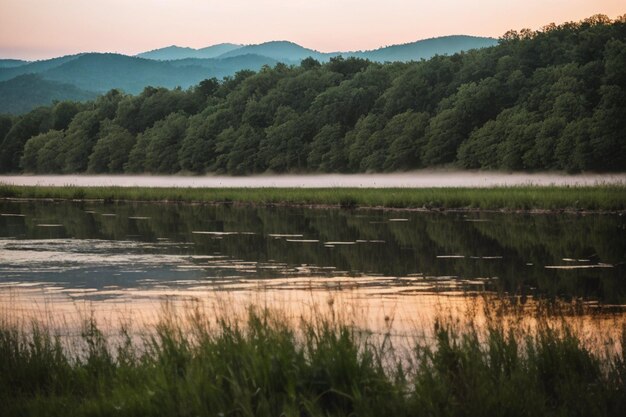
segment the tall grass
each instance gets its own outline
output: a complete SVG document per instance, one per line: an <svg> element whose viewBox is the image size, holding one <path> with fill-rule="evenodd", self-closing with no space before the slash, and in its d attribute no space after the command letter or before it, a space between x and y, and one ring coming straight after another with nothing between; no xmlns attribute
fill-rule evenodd
<svg viewBox="0 0 626 417"><path fill-rule="evenodd" d="M459 208L463 209L560 210L626 210L626 185L570 186L552 186L548 187L530 186L479 188L387 188L383 189L361 188L325 188L317 189L295 188L151 188L129 187L78 187L74 186L56 187L0 185L0 198L12 198L101 200L106 202L129 201L188 202L211 203L239 203L269 205L276 204L309 205L329 205L346 208L365 207L445 209Z"/></svg>
<svg viewBox="0 0 626 417"><path fill-rule="evenodd" d="M480 329L470 322L460 324L444 318L436 321L433 341L416 341L411 350L395 349L388 335L374 337L331 316L302 320L295 325L277 312L250 308L246 319L235 319L219 313L212 315L195 310L184 319L172 313L165 314L156 326L138 339L128 327L121 327L117 335L105 337L92 319L86 320L78 341L68 345L58 335L36 323L24 326L3 321L0 326L0 408L3 416L25 415L232 416L460 416L621 415L626 405L626 358L624 350L606 356L589 350L567 326L551 326L545 322L533 330L503 325L496 319Z"/></svg>

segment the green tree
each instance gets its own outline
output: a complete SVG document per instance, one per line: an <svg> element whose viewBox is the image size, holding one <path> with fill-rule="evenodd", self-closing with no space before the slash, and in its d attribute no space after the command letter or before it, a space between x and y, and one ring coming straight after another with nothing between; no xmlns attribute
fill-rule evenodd
<svg viewBox="0 0 626 417"><path fill-rule="evenodd" d="M348 167L350 171L380 170L385 157L385 148L383 138L377 134L386 125L386 121L383 115L370 114L360 119L353 130L347 133L345 141L348 148Z"/></svg>
<svg viewBox="0 0 626 417"><path fill-rule="evenodd" d="M30 112L23 116L17 118L12 124L10 129L6 134L0 146L0 172L13 172L18 170L20 161L23 154L24 146L28 139L41 133L47 132L52 127L51 108L41 107Z"/></svg>
<svg viewBox="0 0 626 417"><path fill-rule="evenodd" d="M590 146L592 150L592 158L589 165L590 169L601 170L626 170L626 90L616 85L602 87L601 94L601 100L592 117Z"/></svg>
<svg viewBox="0 0 626 417"><path fill-rule="evenodd" d="M347 160L343 138L344 138L344 131L342 127L338 122L334 124L324 126L314 137L310 145L310 149L307 159L307 164L310 169L315 171L332 172L345 171L347 166Z"/></svg>
<svg viewBox="0 0 626 417"><path fill-rule="evenodd" d="M35 142L35 147L39 147L37 154L36 171L40 173L61 173L64 167L65 161L64 155L58 151L63 147L65 138L62 131L51 130L42 135L46 137L39 143Z"/></svg>
<svg viewBox="0 0 626 417"><path fill-rule="evenodd" d="M147 141L145 163L145 169L150 172L161 173L174 173L180 170L180 166L178 162L178 152L186 132L188 124L188 117L183 113L172 113L163 120L158 122L152 127L146 130L142 136Z"/></svg>
<svg viewBox="0 0 626 417"><path fill-rule="evenodd" d="M135 137L125 129L115 124L109 120L105 120L101 128L100 137L94 147L93 151L89 157L88 171L96 173L118 173L123 172L124 166L128 160L128 156L135 143Z"/></svg>
<svg viewBox="0 0 626 417"><path fill-rule="evenodd" d="M384 129L382 134L388 146L387 157L382 168L386 171L391 171L415 169L422 166L421 156L425 142L425 133L430 119L428 114L423 112L418 113L412 111L409 111L396 115L388 122Z"/></svg>
<svg viewBox="0 0 626 417"><path fill-rule="evenodd" d="M423 159L426 164L435 165L449 163L454 161L459 147L463 141L467 139L472 131L497 115L501 110L502 105L500 101L499 92L502 84L495 78L488 78L478 83L463 84L456 93L442 103L443 109L432 119L426 132L427 143L424 150Z"/></svg>
<svg viewBox="0 0 626 417"><path fill-rule="evenodd" d="M52 112L52 129L57 130L63 130L67 129L72 120L76 114L80 111L82 106L78 103L66 101L62 101L54 105Z"/></svg>
<svg viewBox="0 0 626 417"><path fill-rule="evenodd" d="M7 115L1 115L0 113L0 142L1 144L8 133L10 131L13 124L13 119L11 116Z"/></svg>
<svg viewBox="0 0 626 417"><path fill-rule="evenodd" d="M48 131L48 132L40 134L29 139L24 146L24 152L20 162L23 171L29 173L46 172L39 168L39 152L49 140L54 140L61 132L53 130Z"/></svg>
<svg viewBox="0 0 626 417"><path fill-rule="evenodd" d="M85 172L89 161L89 157L98 138L100 128L101 114L100 110L89 110L78 113L73 119L66 131L65 138L61 147L58 151L64 156L64 162L62 166L63 171L67 173Z"/></svg>
<svg viewBox="0 0 626 417"><path fill-rule="evenodd" d="M256 130L246 124L233 133L235 139L230 151L227 156L226 172L236 175L242 175L261 172L268 169L258 157L258 153L261 143L265 139L262 130Z"/></svg>
<svg viewBox="0 0 626 417"><path fill-rule="evenodd" d="M199 173L203 172L213 165L218 154L216 149L217 139L218 135L232 125L233 119L231 112L225 109L217 109L211 108L206 111L189 119L189 126L183 139L181 145L178 155L178 159L181 169Z"/></svg>
<svg viewBox="0 0 626 417"><path fill-rule="evenodd" d="M266 167L275 172L284 172L290 170L303 170L306 166L306 156L308 153L308 146L309 138L313 136L312 132L313 130L312 126L307 123L305 118L301 118L292 110L284 107L282 117L277 117L277 122L273 125L265 130L265 137L261 144L260 151L265 160Z"/></svg>

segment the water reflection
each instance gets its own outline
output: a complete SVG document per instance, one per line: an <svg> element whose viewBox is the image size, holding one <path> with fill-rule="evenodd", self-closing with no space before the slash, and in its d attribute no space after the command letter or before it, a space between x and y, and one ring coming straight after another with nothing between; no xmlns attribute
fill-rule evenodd
<svg viewBox="0 0 626 417"><path fill-rule="evenodd" d="M208 293L219 291L223 293L288 292L328 290L357 291L366 298L411 297L412 303L421 296L464 296L485 291L516 297L522 303L529 299L582 300L590 305L626 306L626 219L618 215L542 215L485 213L440 213L328 210L192 205L126 204L95 204L64 202L1 201L0 206L0 290L3 297L28 289L29 293L89 302L111 300L121 303L146 297L157 299L163 295L206 297Z"/></svg>

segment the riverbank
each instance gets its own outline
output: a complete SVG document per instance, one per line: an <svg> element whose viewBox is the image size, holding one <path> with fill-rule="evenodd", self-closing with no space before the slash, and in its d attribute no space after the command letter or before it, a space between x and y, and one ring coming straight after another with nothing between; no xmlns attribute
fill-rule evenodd
<svg viewBox="0 0 626 417"><path fill-rule="evenodd" d="M480 188L332 188L176 188L154 187L89 187L67 186L59 187L37 186L21 186L0 184L0 198L13 199L95 200L108 203L119 202L199 203L212 204L292 205L301 206L356 208L447 210L498 210L521 211L569 211L620 212L626 210L626 185L568 186L523 186Z"/></svg>
<svg viewBox="0 0 626 417"><path fill-rule="evenodd" d="M584 341L572 329L541 322L534 330L518 325L505 326L496 314L480 329L470 321L438 320L431 340L425 341L416 336L413 349L399 349L392 344L392 319L387 333L375 335L337 319L335 315L323 315L294 324L279 313L251 308L246 318L239 320L223 313L192 310L180 317L169 311L159 323L135 336L137 329L122 325L114 336L106 336L92 319L86 318L82 331L68 344L44 323L12 324L0 315L0 402L5 416L68 415L144 415L321 416L506 415L529 416L566 415L621 415L626 402L624 352L596 352L585 347Z"/></svg>

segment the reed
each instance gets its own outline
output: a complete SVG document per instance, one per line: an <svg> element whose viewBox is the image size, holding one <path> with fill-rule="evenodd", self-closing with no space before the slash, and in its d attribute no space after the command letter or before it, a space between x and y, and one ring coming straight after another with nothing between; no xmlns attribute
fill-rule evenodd
<svg viewBox="0 0 626 417"><path fill-rule="evenodd" d="M170 311L153 327L137 334L123 325L114 336L104 336L93 319L86 319L79 339L68 347L57 333L36 322L24 326L0 319L0 406L3 416L71 415L186 416L417 416L467 416L621 415L626 404L626 351L602 355L589 349L570 328L541 322L535 329L504 326L496 319L479 328L470 321L460 324L444 317L436 321L433 341L416 340L410 350L395 349L388 334L377 337L338 320L335 315L301 320L295 324L277 312L250 307L246 317L238 320L225 314L194 311L183 318Z"/></svg>
<svg viewBox="0 0 626 417"><path fill-rule="evenodd" d="M505 210L520 210L621 211L626 210L626 185L568 186L525 186L482 188L385 188L381 189L367 188L174 188L106 187L85 187L67 186L63 187L19 186L0 184L0 198L100 200L105 202L130 201L243 204L266 205L301 205L330 206L347 208L368 207L395 208L451 209Z"/></svg>

